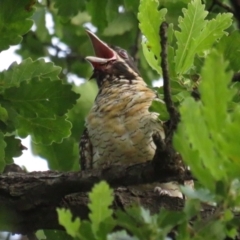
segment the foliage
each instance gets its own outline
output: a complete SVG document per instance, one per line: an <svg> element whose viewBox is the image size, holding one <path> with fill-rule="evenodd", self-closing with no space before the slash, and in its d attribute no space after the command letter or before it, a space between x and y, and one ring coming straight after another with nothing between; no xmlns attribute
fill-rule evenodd
<svg viewBox="0 0 240 240"><path fill-rule="evenodd" d="M160 53L161 49L160 45L159 26L164 21L168 21L168 59L173 101L181 114L181 122L174 137L174 145L185 161L198 181L196 189L182 188L187 197L186 204L182 212L169 212L163 209L160 214L151 215L147 209L135 206L123 212L117 211L114 218L110 207L113 200L112 191L104 181L95 186L89 195L90 199L89 207L91 211L89 221L72 218L72 214L67 210L58 210L60 224L64 226L69 236L62 232L44 230L45 238L53 239L169 239L168 233L175 227L178 232L177 239L222 239L235 236L239 225L230 209L238 209L240 204L239 185L240 154L239 150L240 132L239 83L232 83L232 76L240 70L240 62L238 57L240 49L240 38L232 13L226 13L223 8L216 7L210 12L212 1L190 0L167 1L163 0L87 0L52 1L42 0L38 2L31 0L16 1L12 0L0 0L0 52L20 43L17 53L24 59L19 63L14 63L7 69L0 73L0 171L4 169L5 165L13 162L13 158L20 156L24 148L21 144L21 138L31 135L34 154L44 157L48 162L50 169L65 171L78 170L78 144L84 125L84 119L95 98L97 88L94 82L88 81L78 86L83 81L91 76L91 68L84 58L92 53L91 45L85 32L85 28L97 29L97 35L109 44L126 48L134 58L143 77L150 86L162 76ZM199 216L202 202L214 204L218 209L209 221L203 222ZM153 103L152 109L160 113L161 121L169 118L164 104ZM191 97L192 91L198 88L201 100L196 101ZM198 216L193 224L189 226L189 221L194 216ZM163 91L160 87L156 89L163 100ZM121 226L124 230L117 231L113 230L115 226ZM43 235L41 231L39 238Z"/></svg>
<svg viewBox="0 0 240 240"><path fill-rule="evenodd" d="M90 210L89 219L91 221L83 221L77 218L72 222L72 216L69 210L57 209L59 219L59 223L64 226L68 234L75 238L82 239L106 239L107 234L112 230L115 225L115 221L114 221L112 216L113 210L109 208L113 201L112 191L106 182L102 181L102 182L94 186L91 193L89 194L89 198L90 202L88 206Z"/></svg>

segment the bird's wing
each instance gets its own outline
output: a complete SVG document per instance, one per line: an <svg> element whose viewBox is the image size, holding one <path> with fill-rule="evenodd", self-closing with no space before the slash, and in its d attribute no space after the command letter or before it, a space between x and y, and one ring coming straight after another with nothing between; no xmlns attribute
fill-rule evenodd
<svg viewBox="0 0 240 240"><path fill-rule="evenodd" d="M80 162L81 170L91 169L92 167L93 160L92 151L92 145L88 134L88 130L89 129L85 128L81 137L80 144L79 143L80 149Z"/></svg>

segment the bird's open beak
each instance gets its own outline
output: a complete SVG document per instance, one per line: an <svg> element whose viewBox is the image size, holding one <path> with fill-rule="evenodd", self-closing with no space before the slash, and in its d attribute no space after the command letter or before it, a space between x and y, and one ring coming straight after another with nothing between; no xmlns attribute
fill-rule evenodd
<svg viewBox="0 0 240 240"><path fill-rule="evenodd" d="M96 56L89 56L85 58L88 61L92 64L94 68L95 68L104 64L112 60L115 60L116 58L116 53L106 44L102 41L94 34L88 30L86 30L87 33L92 43L94 50Z"/></svg>

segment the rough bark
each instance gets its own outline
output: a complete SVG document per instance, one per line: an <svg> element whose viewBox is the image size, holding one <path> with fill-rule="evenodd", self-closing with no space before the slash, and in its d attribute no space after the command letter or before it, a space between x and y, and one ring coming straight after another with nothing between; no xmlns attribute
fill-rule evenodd
<svg viewBox="0 0 240 240"><path fill-rule="evenodd" d="M134 203L138 203L148 208L153 212L158 212L161 207L172 209L180 209L183 205L183 200L176 198L162 197L151 191L145 192L133 191L132 188L125 190L119 187L128 186L138 184L155 182L182 181L182 179L192 179L189 173L183 173L174 169L162 169L158 171L154 168L152 162L148 162L129 166L112 166L106 169L95 169L90 171L70 172L60 172L54 171L25 173L11 172L0 175L0 230L24 234L29 232L33 232L38 229L60 229L57 220L56 207L65 207L70 208L75 216L79 216L83 219L87 218L88 214L88 210L87 206L88 200L86 192L90 190L94 184L102 180L106 180L115 190L114 208L124 208Z"/></svg>

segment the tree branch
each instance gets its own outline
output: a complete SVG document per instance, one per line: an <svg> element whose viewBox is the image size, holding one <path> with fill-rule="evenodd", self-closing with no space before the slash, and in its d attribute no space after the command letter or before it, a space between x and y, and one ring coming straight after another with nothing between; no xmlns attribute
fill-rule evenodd
<svg viewBox="0 0 240 240"><path fill-rule="evenodd" d="M70 208L75 216L79 216L83 219L86 219L88 215L88 209L87 207L88 199L86 191L89 191L93 185L101 180L106 180L112 187L127 186L144 183L177 181L181 178L193 179L188 171L184 177L175 171L170 170L168 171L159 169L155 170L151 161L130 166L112 166L106 169L96 169L78 172L67 172L63 173L55 171L37 172L26 173L12 172L0 175L0 230L23 234L36 231L38 229L61 229L57 222L56 207L65 207ZM183 199L160 197L153 190L148 192L140 192L130 187L126 190L115 190L114 208L124 208L134 203L139 203L149 209L154 213L158 212L161 206L174 210L179 209L183 206Z"/></svg>
<svg viewBox="0 0 240 240"><path fill-rule="evenodd" d="M58 220L56 210L57 207L64 208L69 208L75 217L79 217L83 220L88 218L89 210L87 205L88 203L88 193L80 193L64 196L60 201L52 202L47 199L42 199L41 204L36 201L32 201L28 196L24 195L22 197L26 197L25 202L35 207L30 210L24 209L22 204L18 202L17 197L12 197L11 200L0 197L0 208L1 212L0 217L0 231L8 231L14 233L26 234L30 232L34 232L39 229L49 229L64 230L58 223ZM114 196L113 209L125 209L133 204L139 204L149 209L153 213L158 213L161 207L173 210L181 210L184 205L184 201L179 198L173 198L166 196L160 196L153 191L149 192L139 192L131 191L131 189L121 190L114 190ZM53 191L52 195L54 195Z"/></svg>

